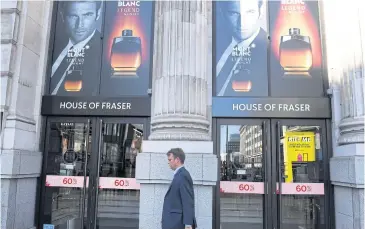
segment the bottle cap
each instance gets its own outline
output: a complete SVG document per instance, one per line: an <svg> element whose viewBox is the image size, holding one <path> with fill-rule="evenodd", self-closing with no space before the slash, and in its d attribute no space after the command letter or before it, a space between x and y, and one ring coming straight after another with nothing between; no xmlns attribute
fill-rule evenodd
<svg viewBox="0 0 365 229"><path fill-rule="evenodd" d="M289 34L292 35L300 35L300 29L298 28L290 28L289 30Z"/></svg>
<svg viewBox="0 0 365 229"><path fill-rule="evenodd" d="M133 36L133 31L129 29L124 30L122 32L122 36Z"/></svg>

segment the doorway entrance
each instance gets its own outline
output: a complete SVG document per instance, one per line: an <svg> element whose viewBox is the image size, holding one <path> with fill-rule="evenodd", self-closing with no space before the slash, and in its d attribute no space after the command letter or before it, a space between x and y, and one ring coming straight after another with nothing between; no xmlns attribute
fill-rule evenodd
<svg viewBox="0 0 365 229"><path fill-rule="evenodd" d="M138 228L139 220L139 186L135 178L135 170L136 156L141 150L141 142L146 135L147 119L141 118L77 118L48 118L47 125L45 155L43 167L42 198L40 224L42 229L46 224L56 229L113 229L120 228L127 229Z"/></svg>
<svg viewBox="0 0 365 229"><path fill-rule="evenodd" d="M239 229L243 228L258 229L329 229L328 191L329 187L326 124L325 120L271 119L217 119L216 126L217 141L216 150L219 162L219 167L218 171L220 179L217 189L217 193L215 213L216 217L215 228L226 229Z"/></svg>

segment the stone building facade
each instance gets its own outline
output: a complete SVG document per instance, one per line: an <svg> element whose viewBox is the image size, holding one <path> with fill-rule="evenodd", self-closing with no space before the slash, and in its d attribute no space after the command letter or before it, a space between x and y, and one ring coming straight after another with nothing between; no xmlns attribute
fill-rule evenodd
<svg viewBox="0 0 365 229"><path fill-rule="evenodd" d="M199 227L205 229L212 228L213 210L213 189L217 180L217 157L213 154L212 119L211 115L212 97L212 1L197 0L192 2L172 1L156 1L155 9L154 48L160 52L154 52L151 122L151 134L143 144L143 152L137 158L137 180L141 183L140 204L148 207L140 208L139 217L141 229L159 229L163 197L171 180L170 173L166 164L166 151L177 145L183 148L187 154L186 166L194 177L197 210L196 214ZM1 152L1 229L25 229L36 228L38 211L39 185L42 167L42 139L45 133L44 121L41 115L41 104L50 52L50 36L53 1L13 1L7 0L1 2ZM330 177L334 193L334 223L337 229L364 229L364 92L365 60L365 20L361 20L365 11L363 5L345 4L340 0L335 1L321 1L320 6L326 65L330 86L328 92L332 102L332 157L330 161ZM180 77L183 83L171 86L169 82L175 80L176 75ZM178 33L184 30L183 37ZM191 98L184 101L183 96ZM166 52L172 55L161 55Z"/></svg>

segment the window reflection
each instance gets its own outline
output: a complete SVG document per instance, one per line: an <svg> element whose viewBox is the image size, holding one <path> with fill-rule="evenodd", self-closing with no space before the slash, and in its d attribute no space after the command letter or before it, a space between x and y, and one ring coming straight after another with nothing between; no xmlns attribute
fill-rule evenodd
<svg viewBox="0 0 365 229"><path fill-rule="evenodd" d="M280 149L279 182L281 182L281 197L278 204L280 208L280 221L283 229L297 228L310 229L320 229L325 228L324 213L324 182L323 177L324 173L323 166L323 151L321 145L321 130L319 126L282 126L280 133Z"/></svg>
<svg viewBox="0 0 365 229"><path fill-rule="evenodd" d="M264 189L263 182L264 176L262 162L263 164L262 145L262 133L261 126L235 125L222 125L220 131L220 139L221 177L220 187L221 191L220 196L220 229L238 229L240 228L263 229L263 199Z"/></svg>

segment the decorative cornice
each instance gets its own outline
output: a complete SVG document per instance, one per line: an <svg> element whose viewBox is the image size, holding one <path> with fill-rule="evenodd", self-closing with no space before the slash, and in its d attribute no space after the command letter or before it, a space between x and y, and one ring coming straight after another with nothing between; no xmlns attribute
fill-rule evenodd
<svg viewBox="0 0 365 229"><path fill-rule="evenodd" d="M360 117L348 118L341 120L341 122L339 126L340 132L340 136L338 141L339 145L352 144L360 143L364 143L364 128L365 120L364 115Z"/></svg>
<svg viewBox="0 0 365 229"><path fill-rule="evenodd" d="M202 117L191 115L191 117L188 115L179 115L175 116L171 115L160 115L162 116L152 118L151 123L151 131L152 133L149 138L151 140L187 140L206 141L210 140L209 131L209 121Z"/></svg>

